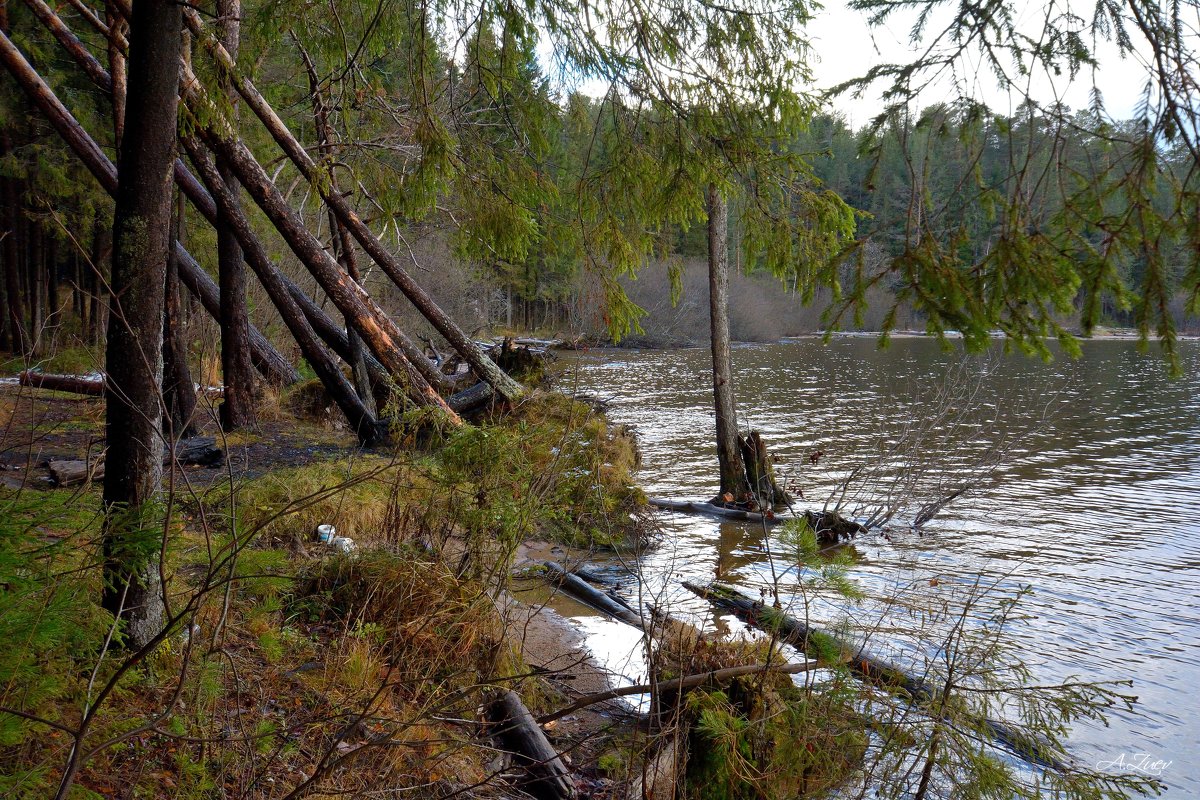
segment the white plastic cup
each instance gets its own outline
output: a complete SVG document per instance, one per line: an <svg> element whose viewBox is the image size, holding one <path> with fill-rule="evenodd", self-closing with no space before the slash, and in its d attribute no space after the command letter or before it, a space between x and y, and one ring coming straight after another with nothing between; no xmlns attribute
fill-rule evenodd
<svg viewBox="0 0 1200 800"><path fill-rule="evenodd" d="M322 542L329 543L335 538L336 532L335 526L328 524L317 525L316 532L318 540Z"/></svg>

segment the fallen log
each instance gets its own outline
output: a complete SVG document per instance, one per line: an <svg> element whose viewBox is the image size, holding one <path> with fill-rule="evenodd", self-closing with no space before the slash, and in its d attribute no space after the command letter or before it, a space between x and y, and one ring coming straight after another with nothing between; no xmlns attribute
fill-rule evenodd
<svg viewBox="0 0 1200 800"><path fill-rule="evenodd" d="M645 631L650 629L649 623L638 613L593 587L582 579L568 571L554 561L542 562L546 570L548 579L574 598L600 611L613 618Z"/></svg>
<svg viewBox="0 0 1200 800"><path fill-rule="evenodd" d="M495 735L503 747L514 755L517 761L529 775L529 781L522 787L535 796L547 800L564 800L575 796L575 786L570 774L563 761L518 695L511 690L505 690L487 706L487 715L490 722L496 726Z"/></svg>
<svg viewBox="0 0 1200 800"><path fill-rule="evenodd" d="M726 507L703 501L679 501L660 498L649 498L648 502L651 506L662 509L686 513L706 514L732 520L775 525L783 521L772 513L763 514L758 512Z"/></svg>
<svg viewBox="0 0 1200 800"><path fill-rule="evenodd" d="M459 426L463 423L404 353L399 344L402 335L396 325L361 286L350 278L305 225L297 212L288 205L261 165L244 145L231 134L227 122L195 78L185 70L182 94L185 107L196 125L197 134L222 162L230 167L237 180L271 221L293 251L385 367L397 377L412 400L419 405L439 406L452 425ZM217 187L209 185L209 192L215 192Z"/></svg>
<svg viewBox="0 0 1200 800"><path fill-rule="evenodd" d="M250 80L238 69L235 61L216 38L206 30L198 13L186 8L184 14L186 25L223 71L227 70L236 89L299 171L321 195L329 208L375 262L417 309L467 362L481 379L487 382L506 400L515 401L524 395L524 389L478 349L404 268L400 260L367 226L341 194L332 190L321 169ZM125 0L118 0L116 5L128 16L130 4Z"/></svg>
<svg viewBox="0 0 1200 800"><path fill-rule="evenodd" d="M491 402L494 396L493 388L485 382L481 382L469 388L453 395L447 399L447 403L451 409L460 414L469 414L483 408Z"/></svg>
<svg viewBox="0 0 1200 800"><path fill-rule="evenodd" d="M31 370L26 370L19 373L18 381L21 386L51 390L91 396L103 396L105 389L105 381L103 377L91 377L42 373Z"/></svg>
<svg viewBox="0 0 1200 800"><path fill-rule="evenodd" d="M179 441L165 450L163 464L218 466L224 461L224 451L216 446L215 437L193 437L189 439ZM91 460L73 459L51 460L47 465L52 481L59 487L65 487L102 479L105 473L104 455Z"/></svg>
<svg viewBox="0 0 1200 800"><path fill-rule="evenodd" d="M222 218L237 239L243 255L263 286L324 387L364 444L373 444L387 439L385 427L364 403L325 347L321 345L311 324L285 283L282 275L274 267L251 228L247 218L213 162L192 136L182 136L181 141L200 173L205 185L217 203Z"/></svg>
<svg viewBox="0 0 1200 800"><path fill-rule="evenodd" d="M815 660L799 663L779 663L746 665L713 670L655 684L642 684L616 688L582 697L563 708L538 718L537 722L543 725L561 718L580 709L612 699L655 691L662 692L678 692L702 686L715 685L740 677L770 671L786 674L794 674L813 670L819 665Z"/></svg>
<svg viewBox="0 0 1200 800"><path fill-rule="evenodd" d="M778 634L780 640L814 656L819 662L826 661L828 652L837 653L839 663L867 682L904 691L913 701L925 704L927 712L938 696L932 685L923 679L910 675L890 661L866 651L865 646L856 647L833 635L816 629L781 611L754 600L732 588L715 583L705 587L685 581L682 586L720 607L730 611L747 623L768 633ZM984 717L973 720L979 728L989 733L994 740L1016 755L1034 764L1064 772L1069 770L1068 758L1040 736L1020 730L1007 722Z"/></svg>

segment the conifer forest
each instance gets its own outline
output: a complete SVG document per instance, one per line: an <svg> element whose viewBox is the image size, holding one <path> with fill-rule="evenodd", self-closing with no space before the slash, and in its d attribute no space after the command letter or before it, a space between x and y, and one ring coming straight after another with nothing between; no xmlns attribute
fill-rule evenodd
<svg viewBox="0 0 1200 800"><path fill-rule="evenodd" d="M793 798L1117 798L1200 794L1193 695L1200 635L1200 483L1200 18L1197 0L1093 2L714 0L0 0L0 796L15 798L600 798L616 800L789 800Z"/></svg>

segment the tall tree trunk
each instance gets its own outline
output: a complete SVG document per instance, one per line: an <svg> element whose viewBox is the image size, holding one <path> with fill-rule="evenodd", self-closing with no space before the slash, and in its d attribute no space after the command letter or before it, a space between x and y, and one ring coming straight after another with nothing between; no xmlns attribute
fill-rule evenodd
<svg viewBox="0 0 1200 800"><path fill-rule="evenodd" d="M47 302L45 318L48 326L55 325L61 321L57 317L60 310L59 303L59 243L57 237L51 233L46 234L45 261L46 297Z"/></svg>
<svg viewBox="0 0 1200 800"><path fill-rule="evenodd" d="M164 434L169 440L186 439L195 435L196 390L188 364L188 352L179 291L177 250L173 247L167 262L164 291L163 336L163 395L165 407ZM180 194L172 221L171 240L184 244L183 200Z"/></svg>
<svg viewBox="0 0 1200 800"><path fill-rule="evenodd" d="M120 146L113 235L112 304L106 352L107 392L107 450L103 497L106 514L103 545L105 560L104 607L124 619L127 644L135 650L148 646L163 628L165 608L161 588L162 521L156 503L161 484L163 445L160 428L162 413L160 392L164 286L170 243L171 189L176 137L181 39L181 6L171 0L140 0L130 26L126 115L139 123L125 130Z"/></svg>
<svg viewBox="0 0 1200 800"><path fill-rule="evenodd" d="M44 286L44 252L45 238L41 225L30 219L24 222L27 233L28 251L26 262L26 285L29 310L29 327L32 349L35 355L41 353L45 348L44 333L44 309L45 305Z"/></svg>
<svg viewBox="0 0 1200 800"><path fill-rule="evenodd" d="M106 20L109 30L107 46L113 111L114 137L115 144L119 149L123 135L126 107L127 84L126 61L122 45L128 34L128 25L124 17L112 0L107 0L105 7Z"/></svg>
<svg viewBox="0 0 1200 800"><path fill-rule="evenodd" d="M229 431L253 425L255 401L254 377L249 354L249 326L247 306L247 279L241 247L226 220L219 218L216 222L220 299L221 357L225 397L218 408L222 429ZM235 61L238 56L241 0L217 0L218 27L222 44ZM240 203L238 185L229 168L219 162L218 166L225 184L231 191L233 202ZM222 81L232 110L232 119L236 127L238 95L232 86Z"/></svg>
<svg viewBox="0 0 1200 800"><path fill-rule="evenodd" d="M111 263L112 251L111 241L112 229L106 222L101 212L97 210L93 226L93 234L91 254L91 268L87 277L87 284L89 288L89 304L87 338L90 343L100 342L102 331L106 330L108 304L107 299L108 275L111 271L105 268Z"/></svg>
<svg viewBox="0 0 1200 800"><path fill-rule="evenodd" d="M728 211L726 202L716 185L709 185L707 192L710 331L716 424L716 438L720 487L715 503L744 502L749 499L750 491L737 441L738 427L733 387L728 312Z"/></svg>

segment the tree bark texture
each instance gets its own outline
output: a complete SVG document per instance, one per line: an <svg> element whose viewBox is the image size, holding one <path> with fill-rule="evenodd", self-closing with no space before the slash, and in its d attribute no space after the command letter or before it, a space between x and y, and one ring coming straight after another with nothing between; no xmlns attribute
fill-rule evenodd
<svg viewBox="0 0 1200 800"><path fill-rule="evenodd" d="M163 294L170 243L172 167L175 158L182 10L173 0L139 0L137 12L130 22L130 33L126 114L139 122L126 130L121 141L113 229L114 253L111 283L113 295L106 354L107 375L106 422L107 451L103 498L106 511L104 539L105 575L103 606L124 619L127 644L135 649L145 646L161 631L165 609L161 589L160 555L162 530L156 502L162 477L161 396Z"/></svg>
<svg viewBox="0 0 1200 800"><path fill-rule="evenodd" d="M106 5L106 19L109 29L107 46L111 81L110 85L113 107L114 140L119 148L123 136L126 107L127 84L126 63L123 47L128 28L125 18L116 7L112 0L107 0Z"/></svg>
<svg viewBox="0 0 1200 800"><path fill-rule="evenodd" d="M710 185L707 190L710 333L716 428L716 440L720 487L714 503L741 503L749 499L750 489L745 476L745 469L737 444L738 427L733 385L728 310L728 213L727 204L716 185Z"/></svg>
<svg viewBox="0 0 1200 800"><path fill-rule="evenodd" d="M246 298L247 292L247 278L243 263L243 254L237 238L225 217L219 217L216 222L220 303L221 355L223 381L225 389L224 399L219 407L220 424L227 432L253 425L255 402L253 376L249 355L249 324ZM235 61L238 55L241 0L217 0L218 27L222 44ZM240 204L237 182L229 169L218 163L224 185L230 190L231 203ZM237 115L237 93L226 81L222 81L233 111L235 124Z"/></svg>

